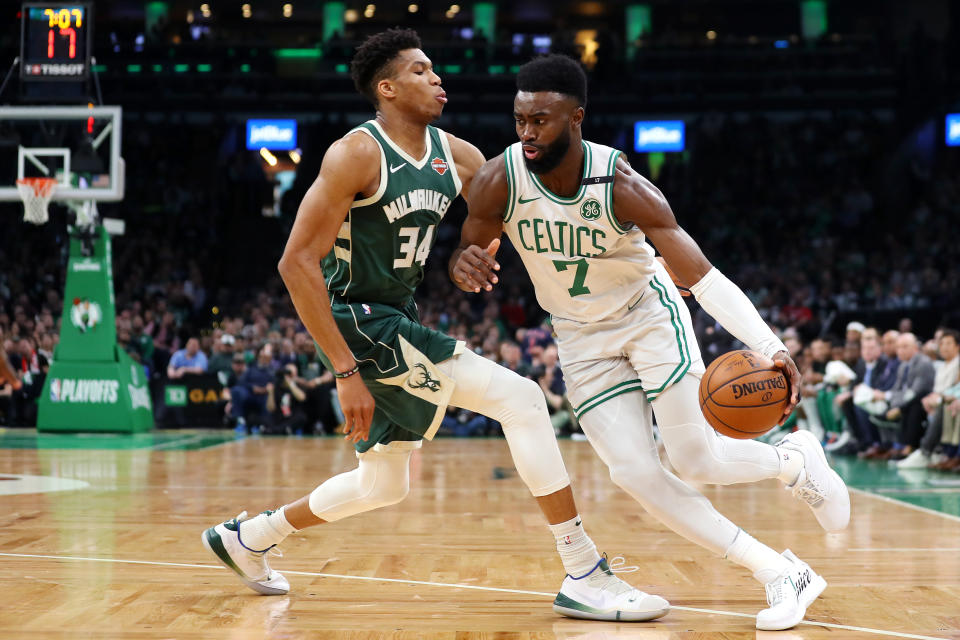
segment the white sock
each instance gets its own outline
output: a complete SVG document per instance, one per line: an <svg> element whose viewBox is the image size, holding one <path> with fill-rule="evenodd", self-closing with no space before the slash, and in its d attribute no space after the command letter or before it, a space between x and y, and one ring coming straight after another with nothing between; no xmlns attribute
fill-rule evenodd
<svg viewBox="0 0 960 640"><path fill-rule="evenodd" d="M600 556L594 543L586 533L579 515L570 520L557 524L547 524L556 539L557 549L563 563L565 571L573 577L581 577L591 571L600 560Z"/></svg>
<svg viewBox="0 0 960 640"><path fill-rule="evenodd" d="M758 541L740 528L736 537L727 550L724 557L733 561L747 568L753 573L753 577L764 584L769 583L785 572L792 568L792 563L769 547Z"/></svg>
<svg viewBox="0 0 960 640"><path fill-rule="evenodd" d="M284 511L285 507L281 507L275 511L261 513L251 519L241 522L239 528L241 544L251 551L264 551L281 542L289 535L297 530L287 521Z"/></svg>
<svg viewBox="0 0 960 640"><path fill-rule="evenodd" d="M804 466L804 459L802 454L798 451L774 447L780 460L780 471L776 477L788 486L792 486L797 480Z"/></svg>

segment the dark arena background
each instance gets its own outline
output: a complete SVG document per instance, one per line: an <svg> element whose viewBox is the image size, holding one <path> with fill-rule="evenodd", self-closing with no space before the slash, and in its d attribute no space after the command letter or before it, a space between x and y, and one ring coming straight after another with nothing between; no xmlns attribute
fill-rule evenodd
<svg viewBox="0 0 960 640"><path fill-rule="evenodd" d="M197 639L386 638L435 639L960 638L960 175L960 4L947 0L727 0L403 2L296 0L128 0L49 3L0 2L0 342L13 374L0 382L0 581L7 596L0 611L3 638ZM719 511L776 550L796 551L829 583L799 625L779 633L754 629L765 591L748 571L674 533L616 485L583 432L560 369L552 324L517 253L504 235L498 285L471 295L455 287L446 271L468 209L456 198L440 224L415 298L422 322L540 385L585 525L619 578L671 602L670 613L650 622L580 620L557 615L550 605L565 574L541 514L516 470L499 421L462 409L448 408L435 438L411 454L409 496L398 504L296 533L270 563L290 578L290 594L265 598L248 590L201 545L200 534L244 509L254 515L307 494L326 479L357 467L332 371L324 366L277 269L297 213L329 146L375 113L351 80L350 61L365 38L395 26L415 29L449 100L437 125L494 158L517 139L513 106L518 68L540 54L563 53L580 61L590 82L583 139L620 149L636 170L663 192L682 228L744 293L789 351L803 376L800 404L785 423L759 439L772 445L795 430L812 432L850 490L850 526L828 534L776 479L723 486L690 481ZM687 296L704 364L744 345ZM884 388L871 373L878 362L902 369Z"/></svg>

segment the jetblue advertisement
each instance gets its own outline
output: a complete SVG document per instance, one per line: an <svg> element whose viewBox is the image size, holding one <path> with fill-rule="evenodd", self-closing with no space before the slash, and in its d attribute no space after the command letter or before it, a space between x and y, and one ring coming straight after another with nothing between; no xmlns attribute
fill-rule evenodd
<svg viewBox="0 0 960 640"><path fill-rule="evenodd" d="M681 121L637 121L635 125L634 150L638 152L676 152L684 150L685 138L685 123Z"/></svg>
<svg viewBox="0 0 960 640"><path fill-rule="evenodd" d="M946 119L945 141L947 146L960 146L960 113L956 113L954 114L947 114Z"/></svg>
<svg viewBox="0 0 960 640"><path fill-rule="evenodd" d="M271 150L292 150L297 148L297 121L292 119L252 119L247 121L247 129L246 144L248 150L257 150L264 148Z"/></svg>

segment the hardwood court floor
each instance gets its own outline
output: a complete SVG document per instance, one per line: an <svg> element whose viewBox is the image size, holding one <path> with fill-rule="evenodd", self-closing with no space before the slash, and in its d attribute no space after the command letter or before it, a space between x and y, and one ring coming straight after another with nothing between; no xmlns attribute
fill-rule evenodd
<svg viewBox="0 0 960 640"><path fill-rule="evenodd" d="M174 450L165 440L139 449L0 448L0 583L4 596L0 611L0 638L204 639L395 638L457 639L554 638L574 640L731 638L960 638L960 520L857 492L853 493L851 526L840 534L824 534L809 511L773 482L702 490L722 512L776 549L791 548L828 579L829 587L807 613L807 622L786 633L755 632L754 615L763 605L763 592L746 571L685 541L642 512L632 500L611 484L605 469L586 442L561 442L585 525L602 550L641 569L623 576L638 587L664 595L675 607L667 617L652 623L605 623L570 620L554 615L550 606L563 574L537 506L515 474L503 440L437 440L414 455L412 493L401 505L299 533L288 540L273 565L287 574L293 589L287 597L254 595L210 558L199 542L202 529L245 510L256 513L307 493L324 478L355 466L352 450L339 439L250 438L194 450ZM22 476L49 476L74 480L71 485Z"/></svg>

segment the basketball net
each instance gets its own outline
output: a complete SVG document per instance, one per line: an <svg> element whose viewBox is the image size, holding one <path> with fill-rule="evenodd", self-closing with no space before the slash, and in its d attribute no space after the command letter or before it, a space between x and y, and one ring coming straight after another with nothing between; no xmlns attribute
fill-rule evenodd
<svg viewBox="0 0 960 640"><path fill-rule="evenodd" d="M57 183L57 179L41 177L16 179L16 183L19 195L24 204L24 221L38 225L46 223L49 218L48 206Z"/></svg>

